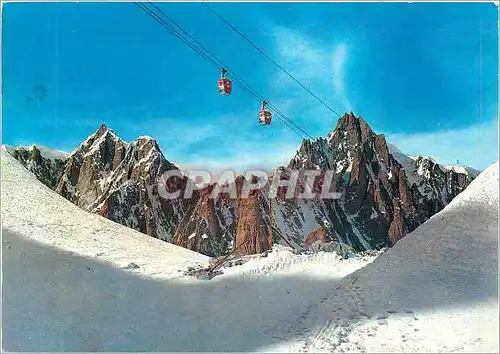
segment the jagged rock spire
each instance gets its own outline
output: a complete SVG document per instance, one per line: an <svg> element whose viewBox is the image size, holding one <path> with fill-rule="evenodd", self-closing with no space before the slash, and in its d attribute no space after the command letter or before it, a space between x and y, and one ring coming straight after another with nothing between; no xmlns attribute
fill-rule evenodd
<svg viewBox="0 0 500 354"><path fill-rule="evenodd" d="M158 193L157 179L166 171L177 168L167 161L154 138L143 136L130 143L124 142L104 123L91 135L63 162L61 178L44 166L52 167L38 156L37 149L18 153L17 159L40 177L47 170L52 177L44 182L62 195L84 209L101 215L116 222L147 234L211 256L222 255L249 240L238 252L244 254L266 251L272 244L282 241L297 248L305 247L310 233L309 242L327 239L345 243L358 250L391 246L443 207L453 197L467 186L472 179L466 174L446 170L443 166L428 163L422 158L415 159L395 157L382 134L375 134L366 121L350 112L345 114L337 121L335 130L326 138L306 139L288 166L279 168L285 175L292 170L320 170L319 180L324 179L327 171L334 171L333 187L342 195L342 199L286 199L284 191L279 189L272 208L264 190L254 190L246 200L241 197L242 175L236 179L237 198L222 194L215 199L208 198L213 186L193 193L191 199L162 199ZM187 184L187 178L181 178L171 185L184 191ZM327 230L315 232L326 222L329 226ZM273 240L268 240L271 227Z"/></svg>
<svg viewBox="0 0 500 354"><path fill-rule="evenodd" d="M108 127L107 127L106 123L103 122L96 133L99 137L103 135L108 131Z"/></svg>

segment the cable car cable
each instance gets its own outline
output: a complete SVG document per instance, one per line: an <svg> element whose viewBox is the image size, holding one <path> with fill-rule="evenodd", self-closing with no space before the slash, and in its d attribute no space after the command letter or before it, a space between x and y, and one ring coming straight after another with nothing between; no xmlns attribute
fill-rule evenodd
<svg viewBox="0 0 500 354"><path fill-rule="evenodd" d="M141 3L135 2L136 5L144 12L154 19L155 21L168 30L178 38L188 45L192 49L215 67L220 70L219 65L210 58L204 53L187 41L174 29L164 21L156 14L150 9Z"/></svg>
<svg viewBox="0 0 500 354"><path fill-rule="evenodd" d="M141 3L136 3L136 5L142 9L146 14L150 15L153 19L180 39L192 49L218 69L221 69L218 63L211 58L205 53L188 41L184 36L180 34L149 8ZM252 89L241 79L240 80L236 74L233 74L232 77L242 88L246 90L257 100L266 100L261 96ZM281 115L280 119L282 119L287 126L302 138L304 137L296 130L304 131L280 112L276 113ZM221 61L193 37L184 30L169 17L164 14L196 43L215 58L218 61L222 64L225 64ZM156 9L157 7L152 4ZM164 13L159 9L160 12Z"/></svg>
<svg viewBox="0 0 500 354"><path fill-rule="evenodd" d="M235 81L243 88L250 92L254 97L260 101L268 101L262 96L257 93L238 75L233 71L223 62L219 59L208 49L185 30L175 21L154 3L149 3L178 28L195 43L213 57L217 61L222 68L227 68L229 72L227 76L231 77ZM272 109L282 118L295 127L294 131L298 130L308 137L312 139L314 138L306 132L301 128L294 123L283 113L275 106L269 103L268 106Z"/></svg>
<svg viewBox="0 0 500 354"><path fill-rule="evenodd" d="M226 65L198 41L154 4L150 3L154 7L185 33L190 39L215 58L215 60L209 56L187 40L186 37L178 32L167 23L156 13L142 3L136 2L135 3L143 12L147 14L163 27L168 30L192 49L203 58L209 62L219 70ZM268 103L268 104L277 114L280 119L292 130L302 138L305 138L296 130L298 130L305 134L309 138L313 139L309 134L299 127L278 109L275 106ZM263 96L254 91L245 81L235 74L229 74L229 76L244 89L248 91L254 98L260 101L265 100Z"/></svg>
<svg viewBox="0 0 500 354"><path fill-rule="evenodd" d="M288 76L298 84L311 95L315 98L321 103L328 109L339 117L342 116L315 94L285 69L277 62L273 59L265 52L246 36L242 33L234 26L230 23L209 5L205 1L200 2L206 7L229 27L238 34L257 50L275 65Z"/></svg>
<svg viewBox="0 0 500 354"><path fill-rule="evenodd" d="M209 58L206 53L201 54L199 48L194 49L191 43L188 43L184 36L180 35L161 19L161 22L173 33L180 39L198 52L204 58L211 61L214 66L220 65L220 66L229 68L228 66L218 58L197 40L185 30L169 16L157 6L153 3L149 3L178 28L195 43L214 58ZM277 117L286 122L284 123L295 132L300 135L297 131L298 130L309 138L313 139L313 137L306 132L287 117L278 108L271 104L268 105L279 115ZM232 77L240 86L251 93L254 97L260 101L267 101L263 96L257 93L240 77L234 73L227 76ZM154 13L152 10L146 7L148 14ZM159 18L158 14L154 14L155 18ZM295 126L294 130L290 125ZM143 8L146 6L141 4ZM215 63L219 61L219 64ZM221 67L217 68L221 70Z"/></svg>
<svg viewBox="0 0 500 354"><path fill-rule="evenodd" d="M220 65L211 58L187 41L185 37L179 34L176 30L171 27L149 8L141 3L135 3L144 12L149 15L157 22L163 27L167 29L178 38L180 39L198 54L210 63L219 70L221 69ZM248 91L256 100L263 100L262 96L256 93L243 82L239 82L235 75L231 75L236 82L244 89ZM284 123L292 130L302 138L303 137L293 126L289 124L285 117ZM204 46L203 48L208 51ZM193 38L196 42L198 41Z"/></svg>

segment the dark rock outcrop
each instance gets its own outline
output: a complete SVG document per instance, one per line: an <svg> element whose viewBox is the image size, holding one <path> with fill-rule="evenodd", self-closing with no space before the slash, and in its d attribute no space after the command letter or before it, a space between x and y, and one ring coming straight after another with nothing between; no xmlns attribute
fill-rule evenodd
<svg viewBox="0 0 500 354"><path fill-rule="evenodd" d="M60 152L55 156L51 150L44 148L40 148L34 145L29 148L20 147L13 149L9 149L9 151L22 165L36 176L40 181L51 189L55 188L63 172L66 161L66 155Z"/></svg>

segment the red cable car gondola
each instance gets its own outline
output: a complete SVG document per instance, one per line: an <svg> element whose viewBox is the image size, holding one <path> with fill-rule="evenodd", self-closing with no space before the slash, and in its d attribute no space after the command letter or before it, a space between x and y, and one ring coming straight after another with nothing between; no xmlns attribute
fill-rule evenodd
<svg viewBox="0 0 500 354"><path fill-rule="evenodd" d="M218 81L218 90L221 95L229 95L231 92L232 88L232 84L230 80L224 77L224 76L227 71L225 68L222 68L221 73L221 77Z"/></svg>
<svg viewBox="0 0 500 354"><path fill-rule="evenodd" d="M268 102L264 101L263 100L261 109L259 112L259 123L262 125L270 125L271 123L272 117L272 113L268 110L265 107L267 103Z"/></svg>

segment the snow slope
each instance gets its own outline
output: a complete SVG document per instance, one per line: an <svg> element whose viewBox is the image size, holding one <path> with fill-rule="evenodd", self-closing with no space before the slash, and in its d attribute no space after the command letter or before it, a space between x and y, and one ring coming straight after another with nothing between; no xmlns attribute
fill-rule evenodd
<svg viewBox="0 0 500 354"><path fill-rule="evenodd" d="M224 274L208 281L186 277L180 270L209 263L207 257L144 235L96 215L84 211L43 185L16 160L2 149L2 187L1 191L2 213L3 301L2 321L3 349L13 351L254 351L276 344L285 336L295 336L290 330L291 321L325 298L330 288L344 276L372 261L373 257L358 257L343 261L334 253L320 253L309 255L295 255L288 249L278 246L266 257L254 256L245 258L244 265L223 269Z"/></svg>
<svg viewBox="0 0 500 354"><path fill-rule="evenodd" d="M345 352L499 352L498 295L498 261L499 165L497 161L486 170L445 208L370 264L345 278L324 303L315 305L308 313L299 318L293 328L294 333L303 333L302 339L267 348L274 351Z"/></svg>
<svg viewBox="0 0 500 354"><path fill-rule="evenodd" d="M86 256L96 257L102 260L111 262L118 267L127 266L131 261L137 263L144 275L153 275L159 272L164 275L172 276L177 273L175 267L192 266L208 262L208 257L199 254L149 237L101 217L84 211L59 195L41 183L16 160L2 149L2 188L1 192L2 210L2 230L7 230L11 232L23 235L35 240ZM165 274L165 268L173 270Z"/></svg>

